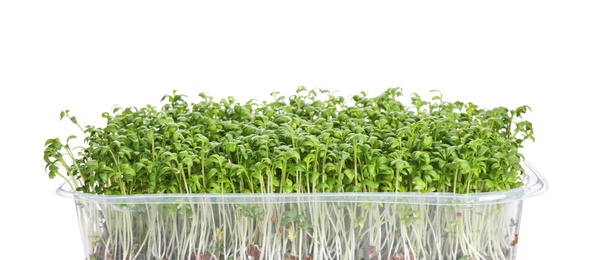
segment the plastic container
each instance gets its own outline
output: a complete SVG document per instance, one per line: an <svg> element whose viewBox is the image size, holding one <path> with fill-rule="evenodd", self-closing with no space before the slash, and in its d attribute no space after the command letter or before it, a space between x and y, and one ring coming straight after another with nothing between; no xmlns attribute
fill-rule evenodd
<svg viewBox="0 0 597 260"><path fill-rule="evenodd" d="M444 259L515 259L523 203L523 199L543 193L548 187L546 180L529 162L523 162L525 186L507 191L471 194L435 193L337 193L303 194L193 194L116 196L94 195L65 190L69 186L63 185L57 190L58 194L75 200L86 259L297 259L375 259L379 260Z"/></svg>

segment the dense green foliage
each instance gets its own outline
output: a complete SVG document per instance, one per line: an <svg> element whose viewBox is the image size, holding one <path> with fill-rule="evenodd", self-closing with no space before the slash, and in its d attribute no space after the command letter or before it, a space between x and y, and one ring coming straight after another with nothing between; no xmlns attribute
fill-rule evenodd
<svg viewBox="0 0 597 260"><path fill-rule="evenodd" d="M415 93L411 97L411 105L401 103L402 89L392 88L375 97L369 97L363 92L346 99L325 90L311 90L301 87L289 99L278 93L272 93L273 101L252 101L242 104L231 96L218 102L202 92L200 102L190 104L185 96L175 92L162 98L163 106L117 108L102 115L106 120L105 127L81 126L68 110L61 113L61 118L68 118L85 132L85 146L76 148L69 145L72 136L64 142L57 138L47 140L44 156L50 178L61 176L77 191L113 195L151 193L210 193L341 192L447 192L466 193L503 190L521 186L521 155L519 151L524 141L533 138L532 123L521 119L530 107L524 106L511 110L504 107L484 109L472 103L443 101L439 92L428 102Z"/></svg>

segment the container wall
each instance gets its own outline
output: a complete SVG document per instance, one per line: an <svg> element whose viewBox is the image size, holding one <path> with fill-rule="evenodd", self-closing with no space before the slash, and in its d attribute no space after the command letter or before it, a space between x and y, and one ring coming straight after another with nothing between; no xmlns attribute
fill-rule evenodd
<svg viewBox="0 0 597 260"><path fill-rule="evenodd" d="M466 206L457 205L409 204L380 202L303 202L240 204L226 203L131 204L115 204L78 200L77 204L84 246L88 259L322 259L375 259L379 260L440 259L514 259L519 222L523 200L515 200L507 203Z"/></svg>

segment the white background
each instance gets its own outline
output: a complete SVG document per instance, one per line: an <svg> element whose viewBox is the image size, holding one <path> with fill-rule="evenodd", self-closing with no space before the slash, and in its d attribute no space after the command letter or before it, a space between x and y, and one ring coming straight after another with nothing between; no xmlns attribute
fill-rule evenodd
<svg viewBox="0 0 597 260"><path fill-rule="evenodd" d="M129 106L159 105L160 98L175 89L194 100L200 92L207 92L218 99L231 95L244 100L251 98L265 100L273 90L289 94L302 84L308 88L325 88L347 96L364 90L372 96L389 87L401 87L407 92L427 93L433 89L441 90L445 100L471 101L484 107L529 105L533 110L526 118L534 123L536 142L527 144L524 153L549 180L551 187L547 193L525 200L517 259L591 259L595 253L595 214L596 157L594 89L597 85L597 7L589 1L308 1L174 1L0 1L0 175L0 238L0 256L7 259L83 259L74 203L53 193L61 181L48 179L44 169L43 152L45 139L80 133L67 121L59 121L59 111L70 109L83 125L104 123L100 115L114 105Z"/></svg>

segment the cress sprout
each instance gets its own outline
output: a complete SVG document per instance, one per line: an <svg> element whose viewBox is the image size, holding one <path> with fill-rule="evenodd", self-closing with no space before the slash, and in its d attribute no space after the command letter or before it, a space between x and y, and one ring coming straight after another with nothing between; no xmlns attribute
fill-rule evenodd
<svg viewBox="0 0 597 260"><path fill-rule="evenodd" d="M103 126L81 126L68 109L60 114L61 119L67 118L84 133L84 145L72 147L70 143L75 137L47 139L44 157L49 178L60 177L75 191L101 195L165 194L308 193L363 192L444 192L462 194L508 190L522 186L521 149L525 140L534 140L532 124L522 118L530 108L526 105L511 110L504 107L483 108L470 102L446 102L438 90L429 101L415 93L410 96L410 104L402 102L402 88L391 88L372 98L364 92L345 98L327 90L300 88L287 98L280 93L272 93L272 101L252 100L242 103L232 96L216 101L206 93L199 94L200 101L190 102L188 97L175 91L162 97L162 106L118 107L101 115L107 123ZM105 205L97 215L82 208L80 214L85 221L102 223L101 230L91 228L83 230L92 242L89 259L430 259L507 259L509 252L508 241L492 239L492 234L502 232L500 224L510 217L500 205L489 205L476 209L427 205L386 205L338 202L323 204L292 203L277 205L211 205L193 204L136 206L135 210Z"/></svg>

